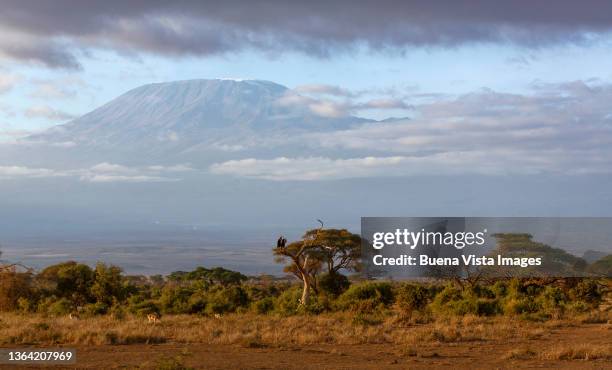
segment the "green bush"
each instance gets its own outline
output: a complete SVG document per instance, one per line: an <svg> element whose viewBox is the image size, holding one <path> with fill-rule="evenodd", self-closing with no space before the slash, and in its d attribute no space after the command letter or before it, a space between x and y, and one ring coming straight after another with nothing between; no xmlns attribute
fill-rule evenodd
<svg viewBox="0 0 612 370"><path fill-rule="evenodd" d="M547 286L542 292L538 298L537 301L541 309L545 312L551 314L557 314L561 313L564 309L567 301L567 297L563 291L559 287Z"/></svg>
<svg viewBox="0 0 612 370"><path fill-rule="evenodd" d="M164 313L177 314L188 313L192 313L192 303L191 298L194 293L194 290L188 287L174 286L166 286L162 289L159 301L159 305Z"/></svg>
<svg viewBox="0 0 612 370"><path fill-rule="evenodd" d="M313 297L310 301L308 306L304 307L305 312L312 314L318 314L332 310L332 302L329 295L323 293Z"/></svg>
<svg viewBox="0 0 612 370"><path fill-rule="evenodd" d="M275 300L275 312L285 315L291 315L297 313L302 293L302 288L298 286L295 286L287 289L278 296Z"/></svg>
<svg viewBox="0 0 612 370"><path fill-rule="evenodd" d="M484 289L478 286L472 287L463 291L451 285L447 285L434 299L430 305L433 312L443 315L464 315L469 314L483 316L494 315L502 311L498 299L489 297L495 296L493 289ZM479 297L484 296L484 298Z"/></svg>
<svg viewBox="0 0 612 370"><path fill-rule="evenodd" d="M537 302L532 299L528 298L510 298L504 303L503 310L504 314L512 315L528 313L534 313L540 311L540 306Z"/></svg>
<svg viewBox="0 0 612 370"><path fill-rule="evenodd" d="M341 294L347 290L350 286L350 282L347 277L341 274L337 273L332 274L326 273L319 278L319 287L321 291L329 294L333 296L337 296Z"/></svg>
<svg viewBox="0 0 612 370"><path fill-rule="evenodd" d="M128 305L127 307L128 311L136 315L141 316L145 316L148 314L155 313L159 314L161 311L158 305L153 300L149 299L144 300L140 297L131 297L128 301Z"/></svg>
<svg viewBox="0 0 612 370"><path fill-rule="evenodd" d="M207 303L207 299L204 293L199 292L192 295L187 303L188 307L186 312L192 314L204 313L206 309Z"/></svg>
<svg viewBox="0 0 612 370"><path fill-rule="evenodd" d="M396 304L400 310L406 313L411 313L416 310L422 310L428 304L430 297L430 291L425 287L421 285L409 284L403 284L397 289L396 296Z"/></svg>
<svg viewBox="0 0 612 370"><path fill-rule="evenodd" d="M339 296L336 302L336 308L340 310L348 310L358 312L372 312L383 308L391 304L394 300L393 288L391 284L387 282L367 282L365 283L352 285L346 292Z"/></svg>
<svg viewBox="0 0 612 370"><path fill-rule="evenodd" d="M242 287L238 286L233 286L225 288L221 288L216 291L209 294L206 309L206 313L222 313L235 312L242 308L247 307L249 302L248 296Z"/></svg>
<svg viewBox="0 0 612 370"><path fill-rule="evenodd" d="M591 305L583 301L579 300L575 301L572 301L568 303L565 307L566 311L570 312L571 313L584 313L592 310Z"/></svg>
<svg viewBox="0 0 612 370"><path fill-rule="evenodd" d="M503 310L500 306L499 299L486 299L482 298L477 300L477 310L476 314L480 316L490 316L499 314L503 312Z"/></svg>
<svg viewBox="0 0 612 370"><path fill-rule="evenodd" d="M450 284L444 287L442 291L441 291L435 296L431 305L434 310L439 311L443 310L443 307L452 302L457 301L462 299L462 291Z"/></svg>
<svg viewBox="0 0 612 370"><path fill-rule="evenodd" d="M109 306L104 303L100 302L95 302L97 303L88 304L84 306L84 313L87 315L95 316L96 315L102 315L108 313L109 309Z"/></svg>
<svg viewBox="0 0 612 370"><path fill-rule="evenodd" d="M115 317L122 317L126 311L142 316L150 313L187 314L207 314L251 311L260 314L277 313L282 315L317 314L328 311L352 311L361 323L374 322L389 313L385 310L392 305L406 318L417 310L421 316L444 315L493 315L500 314L515 315L530 320L543 320L569 313L585 313L593 310L603 299L603 288L609 281L586 278L570 278L558 287L537 279L519 278L497 281L493 284L480 284L463 287L450 283L446 285L373 281L350 284L345 275L319 275L317 291L313 289L308 306L299 305L303 286L285 280L248 278L241 274L220 268L209 269L199 268L191 272L177 272L165 279L161 277L124 276L118 267L98 264L94 270L85 265L74 262L67 262L48 267L38 274L22 273L10 268L0 273L0 311L40 312L45 314L66 315L78 307L84 307L84 313L92 315L111 314Z"/></svg>
<svg viewBox="0 0 612 370"><path fill-rule="evenodd" d="M455 315L478 314L478 300L473 297L468 298L464 298L457 300L455 300L448 302L444 310L440 311Z"/></svg>
<svg viewBox="0 0 612 370"><path fill-rule="evenodd" d="M576 300L581 300L585 302L592 303L596 303L601 302L602 294L598 285L596 281L591 279L584 279L577 284L570 292L570 295Z"/></svg>
<svg viewBox="0 0 612 370"><path fill-rule="evenodd" d="M62 298L50 304L48 308L48 313L54 315L58 316L67 315L74 310L74 305L68 298Z"/></svg>
<svg viewBox="0 0 612 370"><path fill-rule="evenodd" d="M496 298L496 294L492 287L485 286L485 285L478 284L469 287L468 292L472 295L479 298L486 298L491 299Z"/></svg>
<svg viewBox="0 0 612 370"><path fill-rule="evenodd" d="M491 288L496 298L502 298L504 297L508 294L509 290L508 284L504 281L496 281Z"/></svg>
<svg viewBox="0 0 612 370"><path fill-rule="evenodd" d="M267 297L254 302L253 301L252 307L253 311L258 314L266 314L273 311L275 303L274 298L270 297Z"/></svg>

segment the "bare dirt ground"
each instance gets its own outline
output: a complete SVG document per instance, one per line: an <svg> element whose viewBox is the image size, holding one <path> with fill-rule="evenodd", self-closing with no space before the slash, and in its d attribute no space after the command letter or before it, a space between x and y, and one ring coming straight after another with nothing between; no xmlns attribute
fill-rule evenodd
<svg viewBox="0 0 612 370"><path fill-rule="evenodd" d="M543 354L553 353L558 349L581 345L606 347L612 345L612 332L607 325L595 324L585 324L581 326L552 328L542 337L450 343L426 343L408 347L390 344L371 344L349 345L326 344L301 346L283 346L252 348L239 345L181 344L168 343L155 345L137 344L127 345L76 346L79 361L73 368L120 369L124 368L165 369L197 368L212 369L410 369L433 368L466 369L552 368L612 369L612 361L608 359L584 360L542 359ZM19 368L40 368L40 366L23 366ZM14 368L6 365L0 369ZM520 354L531 352L535 354L529 355ZM509 354L517 352L514 356Z"/></svg>

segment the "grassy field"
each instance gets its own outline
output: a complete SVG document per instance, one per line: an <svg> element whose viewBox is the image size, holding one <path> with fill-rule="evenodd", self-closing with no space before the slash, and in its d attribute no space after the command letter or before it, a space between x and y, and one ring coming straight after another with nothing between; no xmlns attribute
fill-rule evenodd
<svg viewBox="0 0 612 370"><path fill-rule="evenodd" d="M230 314L219 318L188 315L165 315L158 324L150 324L142 317L127 316L119 320L108 315L74 320L68 318L38 315L0 314L0 342L3 347L44 347L61 346L76 347L79 352L79 366L108 368L128 366L140 368L177 369L194 367L217 368L314 368L324 357L327 368L393 368L399 364L444 366L448 363L467 368L472 360L493 366L503 365L553 367L583 367L604 368L612 365L612 328L609 312L594 312L572 319L533 322L506 317L479 317L470 315L426 320L421 317L407 318L392 314L382 317L366 317L356 320L353 313L341 313L284 317L272 315ZM362 359L365 352L379 357L378 363L373 358ZM255 366L250 357L262 362L263 366Z"/></svg>
<svg viewBox="0 0 612 370"><path fill-rule="evenodd" d="M1 344L81 345L181 343L234 344L256 347L262 346L325 344L372 344L389 343L405 345L434 342L447 343L481 341L514 338L532 338L543 335L546 329L560 325L566 326L579 325L580 321L552 321L545 323L523 322L518 326L516 320L504 317L486 318L473 316L453 317L422 323L417 320L403 320L396 316L381 318L375 316L356 319L354 314L335 313L312 316L298 316L286 317L246 314L229 314L217 319L182 315L164 316L159 324L149 324L146 319L133 316L118 320L105 315L73 321L67 317L46 317L35 315L0 314ZM585 316L584 322L607 322L603 316L591 317Z"/></svg>

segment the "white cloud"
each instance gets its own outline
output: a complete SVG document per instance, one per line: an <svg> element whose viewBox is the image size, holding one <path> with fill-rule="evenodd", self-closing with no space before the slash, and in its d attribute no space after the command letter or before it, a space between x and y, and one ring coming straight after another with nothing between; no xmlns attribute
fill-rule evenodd
<svg viewBox="0 0 612 370"><path fill-rule="evenodd" d="M32 168L21 166L0 166L0 179L32 178L45 178L63 176L68 176L65 172L44 168Z"/></svg>
<svg viewBox="0 0 612 370"><path fill-rule="evenodd" d="M73 141L63 141L61 142L53 142L49 144L50 146L64 148L69 148L77 146L77 143Z"/></svg>
<svg viewBox="0 0 612 370"><path fill-rule="evenodd" d="M598 85L575 82L561 85L539 85L532 95L523 95L500 93L490 90L484 90L454 98L420 105L415 108L416 115L410 120L366 124L356 128L333 132L308 134L295 139L301 142L316 143L317 148L334 149L342 152L347 150L388 155L418 156L424 160L430 156L446 153L452 156L459 153L489 153L482 158L482 164L493 162L506 166L509 172L520 173L527 164L541 172L578 173L612 173L612 110L608 104L612 99L612 85ZM467 163L463 168L467 172L472 164ZM504 153L504 157L498 157L495 153Z"/></svg>
<svg viewBox="0 0 612 370"><path fill-rule="evenodd" d="M337 117L349 115L348 107L344 104L336 101L317 99L300 95L290 91L277 100L276 104L283 107L288 107L296 109L302 109L308 112L324 117Z"/></svg>
<svg viewBox="0 0 612 370"><path fill-rule="evenodd" d="M34 85L34 89L30 95L32 97L42 99L61 99L72 98L76 96L78 90L82 90L87 87L87 84L81 79L77 77L63 77L65 78L52 79L35 79L30 82Z"/></svg>
<svg viewBox="0 0 612 370"><path fill-rule="evenodd" d="M412 109L413 107L405 102L399 99L385 98L379 99L374 99L367 101L363 103L359 103L355 104L354 109L358 110L373 109Z"/></svg>
<svg viewBox="0 0 612 370"><path fill-rule="evenodd" d="M56 142L37 140L33 140L27 137L37 132L38 131L18 130L0 130L0 141L4 144L16 145L28 147L43 146L47 146L61 148L71 148L77 146L77 143L73 141L60 141ZM3 135L5 140L3 143Z"/></svg>
<svg viewBox="0 0 612 370"><path fill-rule="evenodd" d="M361 93L355 93L347 89L332 85L322 84L307 84L298 86L293 89L296 92L300 94L325 95L344 97L350 97L357 96Z"/></svg>
<svg viewBox="0 0 612 370"><path fill-rule="evenodd" d="M96 183L121 182L130 182L134 183L141 182L167 182L180 181L180 178L170 177L166 175L175 173L191 171L191 167L182 164L170 166L154 165L142 167L131 167L112 163L104 162L93 166L87 170L81 171L80 180L82 181Z"/></svg>
<svg viewBox="0 0 612 370"><path fill-rule="evenodd" d="M323 151L327 157L298 157L289 153L282 157L271 159L250 158L219 163L210 167L213 173L272 180L310 180L392 175L407 176L425 174L541 174L545 173L571 175L612 173L612 109L609 104L612 99L612 86L598 81L585 82L578 81L562 84L534 84L532 92L524 95L501 93L486 89L453 98L448 97L414 107L413 118L404 120L368 123L345 130L312 133L287 137L285 143L308 144L312 152ZM372 105L391 107L395 102L379 101Z"/></svg>
<svg viewBox="0 0 612 370"><path fill-rule="evenodd" d="M94 183L103 183L120 182L127 183L162 182L169 182L180 181L181 179L174 176L178 173L194 170L189 166L182 164L170 166L154 165L139 167L133 167L105 162L87 168L79 169L67 169L63 170L44 168L31 168L23 166L0 166L0 179L9 180L35 178L68 177L78 178L80 181Z"/></svg>
<svg viewBox="0 0 612 370"><path fill-rule="evenodd" d="M107 163L109 162L105 162L92 166L89 170L96 173L131 173L135 170L130 168L129 167L117 164Z"/></svg>
<svg viewBox="0 0 612 370"><path fill-rule="evenodd" d="M249 147L248 146L241 144L232 144L218 143L214 143L210 145L210 146L215 149L226 152L236 152L245 150Z"/></svg>
<svg viewBox="0 0 612 370"><path fill-rule="evenodd" d="M308 85L307 92L316 91L321 93L313 95L332 95L333 99L300 95L299 92L304 91L304 87L289 91L283 96L276 101L278 105L286 107L301 108L319 116L334 118L356 115L361 111L379 109L383 110L396 109L405 110L412 109L412 106L408 104L401 99L389 97L378 97L371 99L357 99L356 96L361 96L364 92L356 93L351 93L346 90L331 86L323 85ZM327 88L331 92L325 93ZM341 97L344 99L335 99Z"/></svg>
<svg viewBox="0 0 612 370"><path fill-rule="evenodd" d="M211 165L210 172L215 174L278 181L285 181L298 180L302 181L325 180L332 180L350 178L407 176L428 174L432 175L465 174L505 174L506 170L495 163L486 164L486 160L490 157L491 153L475 152L463 153L442 153L424 157L393 156L387 157L366 157L342 159L335 159L323 157L303 157L293 158L281 157L273 159L257 159L253 158L238 160L232 160ZM523 167L522 173L534 172L533 165ZM466 164L472 163L473 167L465 169ZM497 153L498 158L503 158L503 153Z"/></svg>
<svg viewBox="0 0 612 370"><path fill-rule="evenodd" d="M82 182L83 181L94 183L113 183L117 182L130 183L158 182L169 182L180 181L180 179L168 178L167 177L151 176L135 175L137 176L113 175L99 175L96 174L92 175L88 175L81 177Z"/></svg>
<svg viewBox="0 0 612 370"><path fill-rule="evenodd" d="M31 118L44 118L49 120L58 121L66 121L71 119L76 116L57 110L45 105L37 105L29 108L25 111L25 116Z"/></svg>
<svg viewBox="0 0 612 370"><path fill-rule="evenodd" d="M21 78L17 75L4 73L0 73L0 94L6 93L7 92L13 89L18 82L19 82Z"/></svg>
<svg viewBox="0 0 612 370"><path fill-rule="evenodd" d="M337 118L338 117L347 116L349 113L346 106L342 104L330 101L321 100L319 101L315 101L309 104L309 107L312 112L320 116L325 117Z"/></svg>
<svg viewBox="0 0 612 370"><path fill-rule="evenodd" d="M193 168L187 165L183 164L178 164L180 165L166 166L156 165L152 166L148 166L147 169L151 171L162 172L186 172L193 171Z"/></svg>

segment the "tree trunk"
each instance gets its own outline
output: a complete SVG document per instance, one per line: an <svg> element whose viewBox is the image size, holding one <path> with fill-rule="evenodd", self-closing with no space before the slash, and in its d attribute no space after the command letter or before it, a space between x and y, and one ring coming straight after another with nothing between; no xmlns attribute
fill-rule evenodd
<svg viewBox="0 0 612 370"><path fill-rule="evenodd" d="M300 300L300 304L305 306L308 305L309 301L310 293L310 282L307 275L302 275L304 285L303 286L303 291L302 296Z"/></svg>

